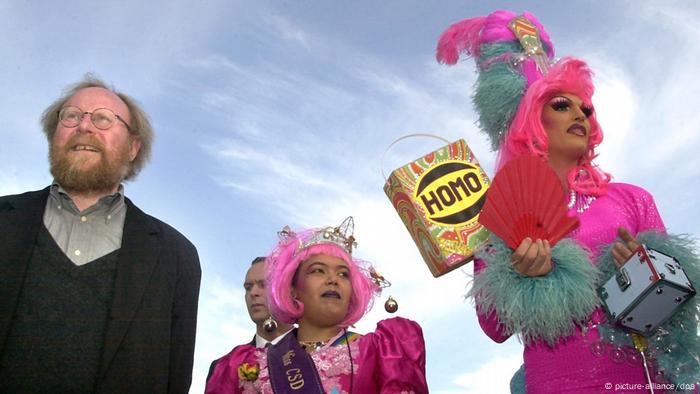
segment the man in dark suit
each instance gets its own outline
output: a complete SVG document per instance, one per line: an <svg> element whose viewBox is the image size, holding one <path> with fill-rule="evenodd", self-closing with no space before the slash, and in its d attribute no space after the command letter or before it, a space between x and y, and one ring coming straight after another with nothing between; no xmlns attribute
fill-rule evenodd
<svg viewBox="0 0 700 394"><path fill-rule="evenodd" d="M266 294L266 266L264 257L257 257L252 261L251 266L247 272L243 285L245 292L245 300L248 312L251 319L256 325L256 333L252 340L246 344L259 348L266 347L267 343L275 344L281 340L286 334L290 332L293 326L288 324L276 321L269 312ZM210 366L209 373L207 379L208 380L215 367L218 360L215 360Z"/></svg>
<svg viewBox="0 0 700 394"><path fill-rule="evenodd" d="M292 329L291 325L279 322L273 319L268 309L266 294L266 266L264 257L257 257L252 263L247 273L244 281L245 299L248 312L251 319L256 324L256 333L250 345L257 347L265 347L268 343L275 344Z"/></svg>
<svg viewBox="0 0 700 394"><path fill-rule="evenodd" d="M49 143L50 168L55 182L43 190L16 195L0 197L0 386L0 392L105 393L187 393L191 382L197 306L201 273L196 249L184 236L165 223L143 212L124 196L122 182L134 178L149 158L153 133L148 117L133 99L112 89L96 78L88 75L44 111L42 124Z"/></svg>

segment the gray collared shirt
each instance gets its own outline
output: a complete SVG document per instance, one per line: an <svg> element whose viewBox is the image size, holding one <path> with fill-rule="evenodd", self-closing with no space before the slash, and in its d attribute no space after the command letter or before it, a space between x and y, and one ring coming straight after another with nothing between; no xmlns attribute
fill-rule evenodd
<svg viewBox="0 0 700 394"><path fill-rule="evenodd" d="M59 247L74 264L83 265L101 257L121 247L123 228L126 212L126 206L123 191L123 186L119 186L117 193L101 198L98 202L81 212L67 193L61 186L54 182L51 187L43 218L44 224Z"/></svg>

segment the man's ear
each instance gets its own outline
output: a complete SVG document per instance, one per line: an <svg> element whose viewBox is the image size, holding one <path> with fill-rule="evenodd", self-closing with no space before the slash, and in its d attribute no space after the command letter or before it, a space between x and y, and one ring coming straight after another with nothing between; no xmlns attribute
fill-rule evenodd
<svg viewBox="0 0 700 394"><path fill-rule="evenodd" d="M129 147L129 157L131 162L135 159L139 152L142 144L140 139L133 137L130 136Z"/></svg>

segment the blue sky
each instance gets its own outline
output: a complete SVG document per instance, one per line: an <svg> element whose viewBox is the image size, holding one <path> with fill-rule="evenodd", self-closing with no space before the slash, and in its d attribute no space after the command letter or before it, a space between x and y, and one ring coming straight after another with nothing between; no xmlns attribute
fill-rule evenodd
<svg viewBox="0 0 700 394"><path fill-rule="evenodd" d="M491 175L494 158L483 135L478 132L469 98L475 77L472 60L448 68L434 62L434 50L438 35L453 22L502 8L532 12L540 18L555 43L557 56L574 55L587 60L596 74L597 93L594 102L605 136L598 163L619 181L637 184L651 191L670 232L700 235L696 203L700 190L700 111L696 110L700 87L697 71L700 65L700 6L694 2L612 1L544 2L498 1L421 1L415 0L334 2L315 0L283 1L164 1L66 2L0 0L0 48L4 49L0 72L2 119L0 153L0 195L42 188L51 181L47 163L47 145L38 123L41 112L68 85L90 71L141 101L151 116L157 132L152 161L134 182L126 184L126 193L139 207L175 226L195 243L199 250L203 273L192 393L202 392L209 362L251 338L254 329L244 308L242 281L250 260L272 248L277 232L285 223L295 228L339 223L346 215L355 215L358 256L373 262L394 285L388 292L400 302L399 314L421 323L427 344L427 371L431 393L506 393L509 378L521 362L521 345L514 338L503 344L492 343L479 329L471 304L463 300L472 266L434 280L422 261L413 242L383 192L380 159L389 144L402 135L417 132L434 133L450 140L464 138ZM383 168L387 172L441 145L437 141L418 139L401 143L388 153ZM371 331L378 320L388 317L381 306L383 300L356 328L361 332Z"/></svg>

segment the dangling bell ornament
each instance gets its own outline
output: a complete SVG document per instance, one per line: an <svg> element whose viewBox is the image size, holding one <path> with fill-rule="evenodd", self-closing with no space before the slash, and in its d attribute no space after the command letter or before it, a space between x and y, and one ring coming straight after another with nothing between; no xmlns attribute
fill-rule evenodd
<svg viewBox="0 0 700 394"><path fill-rule="evenodd" d="M275 331L278 327L278 323L271 317L273 316L269 316L263 323L263 327L265 331L270 333Z"/></svg>
<svg viewBox="0 0 700 394"><path fill-rule="evenodd" d="M398 304L396 300L391 296L390 295L384 305L385 310L389 313L395 313L398 309Z"/></svg>

